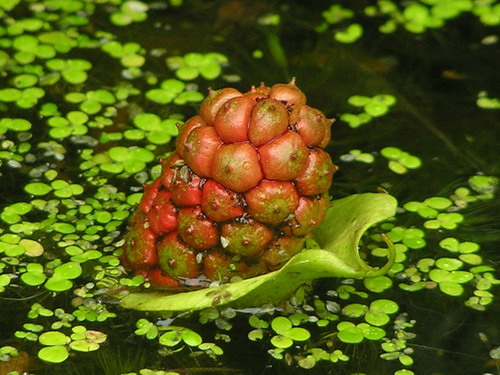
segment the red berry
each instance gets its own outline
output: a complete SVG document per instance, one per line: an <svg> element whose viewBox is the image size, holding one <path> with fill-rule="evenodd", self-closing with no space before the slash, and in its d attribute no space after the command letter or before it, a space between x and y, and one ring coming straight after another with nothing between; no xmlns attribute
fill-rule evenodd
<svg viewBox="0 0 500 375"><path fill-rule="evenodd" d="M144 189L144 195L130 223L130 230L125 238L122 258L124 266L149 279L152 284L168 288L183 287L206 287L213 281L228 281L233 277L252 277L280 267L303 248L304 241L322 221L328 206L328 190L334 173L337 169L326 152L321 149L329 144L331 136L330 128L333 121L326 118L320 111L307 106L305 96L293 80L287 84L253 87L244 94L233 88L210 90L208 96L201 104L199 114L179 126L176 149L168 158L161 160L162 174ZM214 305L224 302L222 296L213 300Z"/></svg>
<svg viewBox="0 0 500 375"><path fill-rule="evenodd" d="M243 94L236 89L230 88L225 88L218 90L210 90L208 95L200 105L200 115L203 119L208 125L213 125L217 113L221 106L230 99L236 97L240 96Z"/></svg>
<svg viewBox="0 0 500 375"><path fill-rule="evenodd" d="M285 230L285 234L297 236L305 236L308 234L322 222L326 209L326 205L325 203L326 199L323 195L321 199L301 197L297 208L294 213L294 217L289 222Z"/></svg>
<svg viewBox="0 0 500 375"><path fill-rule="evenodd" d="M202 250L206 250L216 246L219 242L219 233L217 227L214 222L206 218L199 207L194 208L184 208L179 210L178 215L178 228L179 234L184 242L188 245L196 249Z"/></svg>
<svg viewBox="0 0 500 375"><path fill-rule="evenodd" d="M170 192L162 190L158 194L153 202L148 214L148 218L151 230L157 235L164 235L177 229L177 210L170 199L171 195Z"/></svg>
<svg viewBox="0 0 500 375"><path fill-rule="evenodd" d="M231 99L224 103L217 113L214 122L214 126L223 142L227 143L240 142L248 141L248 129L250 116L257 102L253 98L246 96L240 96Z"/></svg>
<svg viewBox="0 0 500 375"><path fill-rule="evenodd" d="M161 269L165 274L175 277L194 278L198 276L200 267L196 259L196 255L195 251L179 239L176 231L163 238L163 239L158 245L158 262Z"/></svg>
<svg viewBox="0 0 500 375"><path fill-rule="evenodd" d="M287 181L276 181L262 180L259 185L246 193L245 197L248 207L248 212L254 219L266 224L273 225L279 224L289 217L297 209L299 202L299 196L293 184Z"/></svg>
<svg viewBox="0 0 500 375"><path fill-rule="evenodd" d="M184 146L184 150L183 157L189 167L197 174L202 177L211 177L212 173L212 168L214 161L214 155L221 145L222 141L217 132L213 126L202 126L192 130L188 137Z"/></svg>
<svg viewBox="0 0 500 375"><path fill-rule="evenodd" d="M243 215L244 213L242 198L240 195L226 188L222 185L212 180L210 180L204 183L201 207L205 215L212 220L219 222L225 221L236 218Z"/></svg>
<svg viewBox="0 0 500 375"><path fill-rule="evenodd" d="M306 98L304 94L295 84L295 80L293 80L288 84L276 84L271 87L270 93L269 97L279 101L285 104L290 112L289 117L289 124L294 125L297 121L299 117L301 106L306 104Z"/></svg>
<svg viewBox="0 0 500 375"><path fill-rule="evenodd" d="M147 225L144 219L144 215L138 211L134 215L130 224L129 230L125 238L124 253L130 266L136 268L148 268L155 265L157 263L156 242L156 237L152 230L145 225Z"/></svg>
<svg viewBox="0 0 500 375"><path fill-rule="evenodd" d="M235 222L224 224L222 227L221 233L222 239L221 239L224 250L232 254L248 257L256 256L264 250L273 237L273 232L264 225L258 222L248 223L240 223Z"/></svg>
<svg viewBox="0 0 500 375"><path fill-rule="evenodd" d="M207 125L205 121L203 120L201 116L197 115L188 120L188 121L179 127L179 133L176 139L176 150L178 154L182 156L184 152L184 147L187 139L191 132L196 128Z"/></svg>
<svg viewBox="0 0 500 375"><path fill-rule="evenodd" d="M195 174L185 165L176 170L176 173L172 182L170 191L172 200L178 207L185 207L196 206L201 203L202 195L202 181L200 177Z"/></svg>
<svg viewBox="0 0 500 375"><path fill-rule="evenodd" d="M162 167L162 172L160 178L162 184L164 188L168 190L171 188L171 184L177 169L177 167L184 164L184 161L177 152L173 152L168 158L159 160Z"/></svg>
<svg viewBox="0 0 500 375"><path fill-rule="evenodd" d="M266 250L261 258L271 269L275 269L281 266L285 263L292 257L298 253L303 249L304 245L304 238L300 237L280 237L278 240L271 244L271 246Z"/></svg>
<svg viewBox="0 0 500 375"><path fill-rule="evenodd" d="M296 180L297 187L301 195L310 196L326 193L330 187L333 175L338 169L332 162L329 154L319 149L310 151L306 166L306 167Z"/></svg>
<svg viewBox="0 0 500 375"><path fill-rule="evenodd" d="M257 147L265 144L274 138L283 134L287 130L288 124L288 111L284 104L274 99L265 99L258 102L253 111L250 120L248 134L250 141Z"/></svg>
<svg viewBox="0 0 500 375"><path fill-rule="evenodd" d="M178 279L176 279L168 275L164 274L160 268L156 268L149 270L145 276L154 286L163 288L172 289L178 289L181 285Z"/></svg>
<svg viewBox="0 0 500 375"><path fill-rule="evenodd" d="M159 187L161 186L162 180L158 179L149 184L144 186L144 191L143 196L139 205L140 209L145 213L146 213L150 210L151 206L159 191Z"/></svg>
<svg viewBox="0 0 500 375"><path fill-rule="evenodd" d="M258 153L254 147L247 143L239 143L235 144L225 144L218 149L214 157L212 175L213 179L228 188L236 192L244 192L256 186L263 177L262 171L260 166Z"/></svg>
<svg viewBox="0 0 500 375"><path fill-rule="evenodd" d="M205 254L203 261L203 274L209 279L216 281L228 281L232 276L239 275L243 272L247 272L248 267L243 261L233 261L230 257L219 250L215 250Z"/></svg>
<svg viewBox="0 0 500 375"><path fill-rule="evenodd" d="M323 142L325 137L326 131L326 125L328 121L322 113L318 110L310 107L306 105L301 107L299 114L299 119L295 126L299 135L304 139L305 144L309 147L316 146Z"/></svg>
<svg viewBox="0 0 500 375"><path fill-rule="evenodd" d="M301 172L305 169L305 163L308 157L309 152L301 136L291 131L287 131L284 135L259 148L259 152L262 168L265 178L272 180L279 180L281 181L292 180L298 177Z"/></svg>

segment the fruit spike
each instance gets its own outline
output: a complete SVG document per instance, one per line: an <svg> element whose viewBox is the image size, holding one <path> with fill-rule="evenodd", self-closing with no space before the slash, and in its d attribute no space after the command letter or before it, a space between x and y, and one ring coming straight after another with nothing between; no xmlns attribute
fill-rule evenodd
<svg viewBox="0 0 500 375"><path fill-rule="evenodd" d="M206 285L213 281L227 281L234 276L245 278L265 273L280 267L303 248L305 240L322 221L328 205L328 193L333 175L337 168L323 148L329 145L333 120L327 119L322 112L307 105L305 94L296 86L294 78L290 83L253 87L245 94L233 88L210 89L207 97L201 104L199 113L183 124L178 124L179 134L175 143L176 149L168 158L161 160L162 174L144 189L144 195L129 224L129 231L125 237L122 258L125 267L147 277L153 285L169 288Z"/></svg>

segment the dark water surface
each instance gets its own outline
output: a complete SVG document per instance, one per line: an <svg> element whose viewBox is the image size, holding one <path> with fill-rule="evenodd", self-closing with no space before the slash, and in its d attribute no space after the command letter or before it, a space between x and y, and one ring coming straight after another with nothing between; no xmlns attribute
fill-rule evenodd
<svg viewBox="0 0 500 375"><path fill-rule="evenodd" d="M500 97L499 63L500 55L498 43L486 44L480 41L498 31L481 25L472 15L463 15L444 26L417 35L403 30L387 35L377 32L375 21L364 25L365 35L353 45L334 42L331 32L318 33L313 29L322 21L321 12L331 6L328 1L235 1L186 1L182 7L150 10L147 21L124 27L111 26L102 6L89 26L99 29L109 29L121 42L136 41L148 50L165 48L167 57L192 52L221 52L229 58L223 77L211 82L198 80L199 91L204 93L208 87L232 86L245 91L251 86L264 82L269 85L296 77L298 86L305 92L311 105L337 120L333 127L333 140L328 149L340 169L335 176L331 192L334 199L355 193L373 192L382 186L402 204L411 200L420 201L433 196L448 196L474 175L500 176L500 111L479 108L476 103L478 93L485 90L492 97ZM275 360L268 353L269 343L248 341L248 315L242 314L232 320L231 343L221 344L225 354L214 361L206 356L189 357L187 351L167 356L158 356L158 344L145 339L139 342L133 333L135 321L145 314L124 311L111 304L109 309L126 318L111 323L110 343L97 351L69 359L64 364L47 366L32 359L31 374L120 374L146 368L176 369L182 374L391 374L400 367L396 362L379 359L379 344L345 345L344 352L352 358L346 363L319 362L311 371ZM382 296L398 302L400 312L405 312L417 322L412 331L417 335L410 343L414 365L409 368L416 374L500 374L499 363L488 356L489 351L500 345L500 305L497 299L482 312L464 306L465 297L450 297L436 289L417 293L404 292L395 287ZM498 268L500 261L500 200L495 198L469 206L462 211L466 219L458 229L448 232L461 240L479 242L485 263ZM391 94L398 100L388 115L355 129L339 119L342 113L357 111L346 102L354 94L364 95ZM0 300L0 345L12 344L10 338L37 297L34 293L26 299L16 299L14 295ZM378 151L387 146L394 146L421 158L422 167L401 175L392 172ZM4 171L0 189L2 206L27 199L25 193L11 187L26 184L28 177L14 171ZM354 148L376 156L377 163L369 164L341 161L340 157ZM179 322L211 338L219 330L213 325L201 325L195 316ZM106 60L92 72L88 85L97 87L104 78L120 72L109 70ZM432 245L422 250L431 258L438 252L433 248L446 230L426 231L427 241ZM152 59L145 66L162 80L173 75L166 66ZM314 292L321 296L340 285L340 280L322 280L315 284ZM266 26L259 23L259 17L269 13L281 14L280 26ZM77 166L70 163L78 154L76 147L66 157L68 175L77 173ZM407 216L396 224L421 227L422 220L415 216ZM196 113L196 104L183 108L186 118ZM347 2L343 5L363 8L367 2ZM45 135L42 130L34 130L33 141ZM261 50L264 56L258 59L251 56L254 50ZM56 300L63 304L71 297L59 296ZM311 328L320 337L321 329ZM498 296L498 288L489 290ZM91 50L85 58L93 59ZM41 293L44 299L51 299L47 294Z"/></svg>

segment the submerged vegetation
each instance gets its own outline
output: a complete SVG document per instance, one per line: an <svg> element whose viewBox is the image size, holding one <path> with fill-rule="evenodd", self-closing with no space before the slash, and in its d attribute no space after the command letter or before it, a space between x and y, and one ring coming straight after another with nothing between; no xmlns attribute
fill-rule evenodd
<svg viewBox="0 0 500 375"><path fill-rule="evenodd" d="M0 374L110 374L172 375L192 372L253 373L315 373L356 374L499 373L498 283L499 207L498 108L498 38L491 27L500 24L500 4L493 0L432 0L359 2L323 1L308 8L300 2L202 1L71 0L5 0L0 2L0 340ZM211 306L197 312L148 313L124 309L117 303L131 290L149 290L144 277L127 274L119 261L127 219L142 196L142 185L160 176L159 159L173 149L178 124L195 114L209 87L239 86L246 88L263 80L268 84L295 76L312 104L337 120L328 150L340 169L330 192L332 199L383 188L400 202L396 216L377 225L362 237L359 254L370 264L383 265L388 254L385 235L393 242L397 258L387 274L363 279L329 278L301 286L287 302L241 309L230 306Z"/></svg>

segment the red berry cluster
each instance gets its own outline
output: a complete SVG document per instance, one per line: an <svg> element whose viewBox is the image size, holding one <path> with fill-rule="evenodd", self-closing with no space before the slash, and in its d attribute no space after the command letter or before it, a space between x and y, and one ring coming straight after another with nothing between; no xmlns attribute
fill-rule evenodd
<svg viewBox="0 0 500 375"><path fill-rule="evenodd" d="M322 220L328 204L327 193L336 168L327 152L321 150L330 143L332 120L327 119L320 111L306 105L306 97L293 82L286 84L276 84L271 87L261 86L244 93L232 88L212 90L201 105L199 113L180 126L175 152L161 162L163 168L161 176L145 188L144 195L130 223L124 246L124 262L127 267L147 276L154 284L172 287L187 285L203 285L216 280L228 280L233 276L248 277L264 273L278 268L303 248L304 240Z"/></svg>

